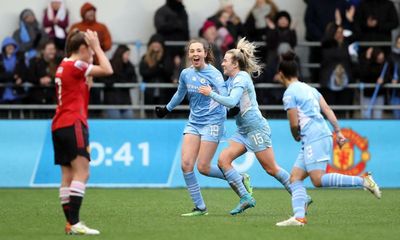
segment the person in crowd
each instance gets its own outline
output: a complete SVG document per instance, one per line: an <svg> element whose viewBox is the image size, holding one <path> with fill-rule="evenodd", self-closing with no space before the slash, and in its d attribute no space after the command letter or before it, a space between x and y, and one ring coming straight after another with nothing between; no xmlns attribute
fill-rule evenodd
<svg viewBox="0 0 400 240"><path fill-rule="evenodd" d="M328 103L332 105L351 105L353 102L352 93L351 89L346 88L348 84L353 82L353 74L351 58L348 51L349 43L343 34L344 28L331 21L327 26L322 42L322 56L320 76L321 92Z"/></svg>
<svg viewBox="0 0 400 240"><path fill-rule="evenodd" d="M104 91L104 104L117 105L131 105L130 88L115 88L113 85L116 83L137 83L137 76L135 71L135 67L130 60L130 56L131 52L129 47L126 45L118 45L110 61L114 72L114 74L106 78L105 83L106 87ZM118 119L123 118L127 119L131 119L135 116L132 109L109 109L105 111L105 115L107 118Z"/></svg>
<svg viewBox="0 0 400 240"><path fill-rule="evenodd" d="M243 26L246 37L249 41L261 42L265 42L267 39L266 33L267 23L267 19L275 19L275 16L278 12L278 8L273 0L256 0L254 5L250 11ZM259 46L256 55L261 61L262 63L266 63L267 50L266 46Z"/></svg>
<svg viewBox="0 0 400 240"><path fill-rule="evenodd" d="M229 34L233 37L233 42L230 48L234 48L236 43L240 36L244 36L243 24L242 23L240 18L236 13L234 10L234 6L232 0L220 0L220 7L216 14L215 15L208 18L208 20L214 21L216 24L218 30L222 25L228 30ZM221 15L220 13L222 12L227 15L227 19L221 22L220 19Z"/></svg>
<svg viewBox="0 0 400 240"><path fill-rule="evenodd" d="M293 167L290 178L290 187L292 194L292 206L294 216L284 221L278 222L276 225L280 227L293 226L303 226L307 223L305 206L307 203L307 196L306 189L303 182L305 178L310 177L312 184L316 187L341 187L339 188L353 187L364 188L370 191L373 195L379 199L381 198L381 192L378 186L373 179L370 173L365 174L365 176L353 176L336 173L326 173L327 165L331 158L333 149L333 140L331 131L321 112L325 115L333 128L336 139L336 144L341 147L346 144L346 139L343 135L336 116L323 97L316 89L298 80L298 66L295 60L295 55L292 51L282 55L280 64L278 68L278 74L279 80L286 88L283 98L284 108L287 113L291 133L295 141L301 141L302 145L298 156Z"/></svg>
<svg viewBox="0 0 400 240"><path fill-rule="evenodd" d="M320 42L323 36L327 25L331 22L336 22L341 25L347 24L347 22L352 22L354 17L355 11L355 7L348 4L346 0L326 0L322 1L318 0L309 0L306 9L304 21L305 21L306 33L306 41ZM311 63L321 63L321 51L319 46L310 48L309 61ZM312 69L311 74L311 82L318 83L319 81L319 69ZM340 15L340 19L336 19L339 17Z"/></svg>
<svg viewBox="0 0 400 240"><path fill-rule="evenodd" d="M374 48L370 47L360 59L360 81L364 83L372 83L376 84L375 88L364 88L364 94L361 104L365 107L362 112L362 117L369 119L369 118L380 119L382 118L383 110L381 109L372 109L376 105L381 106L385 104L385 89L383 89L382 85L390 81L390 73L388 64L388 60L385 53L381 48L375 47ZM377 91L375 95L375 91Z"/></svg>
<svg viewBox="0 0 400 240"><path fill-rule="evenodd" d="M107 51L111 49L112 45L112 38L110 33L106 25L97 21L96 14L96 10L97 10L95 6L88 2L87 2L82 5L82 6L80 10L81 18L82 16L82 21L74 24L70 27L70 31L73 31L77 29L81 31L91 30L97 32L102 50L106 52Z"/></svg>
<svg viewBox="0 0 400 240"><path fill-rule="evenodd" d="M216 44L220 50L222 54L225 54L225 52L234 47L235 42L235 38L234 37L229 30L232 26L230 25L232 25L229 21L230 16L228 11L221 9L223 10L220 10L215 14L213 18L210 18L206 21L213 22L216 27L217 31L217 35Z"/></svg>
<svg viewBox="0 0 400 240"><path fill-rule="evenodd" d="M154 19L154 23L156 30L156 32L164 38L164 41L188 41L190 37L189 28L188 15L182 0L166 0L166 3L162 6L155 12ZM184 55L184 45L180 46L166 46L165 53L168 59L173 63L176 57L182 58Z"/></svg>
<svg viewBox="0 0 400 240"><path fill-rule="evenodd" d="M50 40L48 42L44 43L41 49L40 55L38 57L31 59L29 66L29 79L33 86L31 89L29 96L29 102L33 104L52 104L56 103L54 86L55 80L56 70L62 59L61 57L57 55L57 51L55 43Z"/></svg>
<svg viewBox="0 0 400 240"><path fill-rule="evenodd" d="M43 29L41 29L34 13L31 9L25 9L20 13L19 22L19 28L13 32L13 37L19 46L19 51L24 52L25 56L25 63L28 67L30 59L36 57L38 53L37 50L42 44L48 40L48 36Z"/></svg>
<svg viewBox="0 0 400 240"><path fill-rule="evenodd" d="M273 0L256 0L254 5L248 14L248 15L244 24L244 28L246 33L246 38L250 41L266 41L265 31L267 26L267 19L275 20L275 16L278 12L278 8L276 4L275 4Z"/></svg>
<svg viewBox="0 0 400 240"><path fill-rule="evenodd" d="M148 42L147 50L140 62L139 67L140 74L142 75L143 81L145 83L172 83L172 76L174 67L171 62L166 55L164 45L164 38L158 34L153 34ZM145 88L145 104L166 104L170 99L173 93L171 95L169 89L161 88Z"/></svg>
<svg viewBox="0 0 400 240"><path fill-rule="evenodd" d="M53 40L58 50L63 52L65 48L66 34L66 30L69 24L69 15L67 10L65 6L64 0L50 0L47 7L44 11L43 18L43 24L45 32L46 32L51 40Z"/></svg>
<svg viewBox="0 0 400 240"><path fill-rule="evenodd" d="M354 17L354 29L356 33L357 39L361 41L391 41L392 36L391 31L398 27L399 23L398 16L396 9L393 2L388 0L362 0L358 8ZM391 52L389 47L382 48L387 56Z"/></svg>
<svg viewBox="0 0 400 240"><path fill-rule="evenodd" d="M0 83L4 84L4 86L0 88L0 103L21 103L24 98L25 98L26 94L22 86L27 78L27 68L25 64L24 54L19 51L18 43L14 39L10 37L6 37L2 42L1 48L0 61Z"/></svg>

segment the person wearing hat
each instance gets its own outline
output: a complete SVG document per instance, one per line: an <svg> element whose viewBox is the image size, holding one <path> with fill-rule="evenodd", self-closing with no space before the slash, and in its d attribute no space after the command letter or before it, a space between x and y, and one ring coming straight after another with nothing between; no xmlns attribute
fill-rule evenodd
<svg viewBox="0 0 400 240"><path fill-rule="evenodd" d="M148 83L171 83L172 81L171 77L173 73L173 69L172 62L167 57L165 53L164 38L159 34L155 34L150 37L147 46L147 50L140 62L139 69L140 73L143 78L143 82ZM169 100L173 93L169 95L169 89L147 88L145 92L145 104L165 104Z"/></svg>
<svg viewBox="0 0 400 240"><path fill-rule="evenodd" d="M48 34L50 39L54 41L58 50L64 51L66 38L66 29L69 24L69 16L63 0L49 0L48 7L44 10L43 21L43 25L47 34Z"/></svg>
<svg viewBox="0 0 400 240"><path fill-rule="evenodd" d="M42 44L48 40L47 34L41 29L33 11L30 9L24 9L20 14L20 20L18 29L14 31L13 36L14 40L18 43L20 51L25 53L25 63L28 67L29 64L29 60L37 56L37 50Z"/></svg>
<svg viewBox="0 0 400 240"><path fill-rule="evenodd" d="M111 49L112 43L112 38L110 33L108 29L105 24L96 21L96 10L97 10L95 6L88 2L87 2L82 5L82 6L80 11L82 19L82 21L74 24L70 27L70 31L77 29L84 32L85 31L89 29L90 30L97 32L101 46L103 50L103 51L107 51Z"/></svg>

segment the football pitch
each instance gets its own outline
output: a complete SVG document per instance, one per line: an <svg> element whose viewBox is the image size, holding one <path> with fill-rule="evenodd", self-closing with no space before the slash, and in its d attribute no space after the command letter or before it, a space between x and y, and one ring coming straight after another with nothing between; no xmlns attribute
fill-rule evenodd
<svg viewBox="0 0 400 240"><path fill-rule="evenodd" d="M88 188L81 212L81 218L88 226L101 230L101 236L66 236L63 231L65 223L58 197L58 189L0 189L0 240L19 239L69 239L73 238L112 239L203 239L221 239L225 240L236 239L294 239L298 240L307 239L351 239L372 239L376 240L399 239L400 233L400 189L383 189L383 198L379 201L371 194L362 190L346 190L328 189L308 190L314 201L309 210L308 217L309 223L304 227L291 227L281 228L274 226L277 221L286 220L291 214L290 196L282 189L255 189L254 196L257 201L257 206L238 216L230 216L229 212L239 201L231 189L203 189L203 195L209 211L209 216L191 217L181 217L180 214L190 211L193 207L186 189L112 189Z"/></svg>

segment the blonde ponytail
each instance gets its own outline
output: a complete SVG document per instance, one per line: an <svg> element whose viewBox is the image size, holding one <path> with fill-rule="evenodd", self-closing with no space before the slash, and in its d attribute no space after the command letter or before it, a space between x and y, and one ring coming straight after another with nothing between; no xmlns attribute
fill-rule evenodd
<svg viewBox="0 0 400 240"><path fill-rule="evenodd" d="M227 52L228 53L232 54L233 61L237 61L239 66L240 70L245 71L251 75L256 77L260 75L262 71L262 66L259 62L255 55L256 50L256 46L254 43L250 42L245 38L241 38L243 39L240 39L237 45L236 49L232 49Z"/></svg>

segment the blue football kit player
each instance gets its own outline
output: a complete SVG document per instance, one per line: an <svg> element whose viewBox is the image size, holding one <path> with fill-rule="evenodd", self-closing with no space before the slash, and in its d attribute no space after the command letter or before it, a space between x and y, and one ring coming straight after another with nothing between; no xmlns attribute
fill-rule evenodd
<svg viewBox="0 0 400 240"><path fill-rule="evenodd" d="M336 134L336 140L339 146L346 144L346 139L341 132L338 122L334 113L326 102L321 94L314 88L302 82L298 81L298 69L294 52L289 52L281 56L281 61L278 70L278 80L287 88L283 97L284 108L287 112L288 117L293 138L297 141L301 141L302 146L292 170L290 180L290 186L292 193L292 205L294 216L275 225L280 226L304 226L306 222L304 205L306 204L307 196L303 181L306 177L310 176L312 182L315 187L362 187L367 189L378 198L381 198L381 193L378 186L373 179L370 173L366 173L364 177L356 176L350 176L337 173L326 173L326 169L328 162L331 158L333 147L332 133L320 111L325 115L332 126Z"/></svg>
<svg viewBox="0 0 400 240"><path fill-rule="evenodd" d="M207 176L223 179L226 179L218 166L210 164L215 152L224 132L224 122L226 118L226 108L222 105L213 100L198 93L199 86L210 85L217 92L222 95L226 95L227 91L222 74L212 65L213 57L209 44L204 39L194 39L189 42L186 49L188 59L191 63L191 66L183 70L180 74L178 88L176 92L168 104L164 107L156 107L156 113L158 117L162 118L180 104L186 95L189 101L190 111L189 119L184 131L181 156L181 165L186 185L195 206L192 212L182 214L182 216L199 216L208 214L195 174L193 170L197 160L197 167L200 173Z"/></svg>

